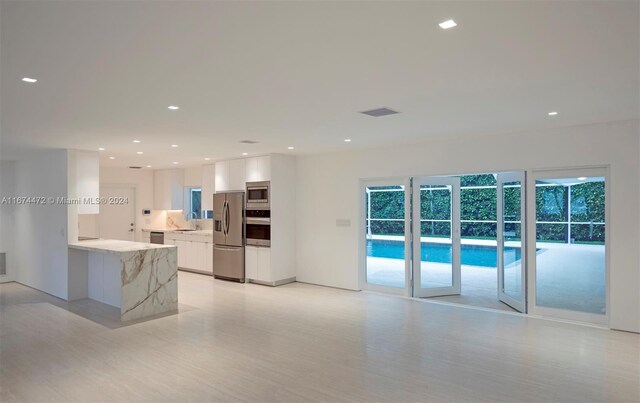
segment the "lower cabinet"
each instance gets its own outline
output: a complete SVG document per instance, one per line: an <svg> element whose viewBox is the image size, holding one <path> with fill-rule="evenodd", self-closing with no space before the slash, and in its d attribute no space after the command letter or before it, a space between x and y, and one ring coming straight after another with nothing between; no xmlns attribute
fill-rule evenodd
<svg viewBox="0 0 640 403"><path fill-rule="evenodd" d="M173 239L165 237L165 244L178 246L177 263L178 267L182 269L191 270L208 274L213 274L213 243L209 242L195 241L184 239Z"/></svg>
<svg viewBox="0 0 640 403"><path fill-rule="evenodd" d="M272 284L278 280L274 278L271 268L271 253L270 248L265 247L245 246L245 277L249 280Z"/></svg>

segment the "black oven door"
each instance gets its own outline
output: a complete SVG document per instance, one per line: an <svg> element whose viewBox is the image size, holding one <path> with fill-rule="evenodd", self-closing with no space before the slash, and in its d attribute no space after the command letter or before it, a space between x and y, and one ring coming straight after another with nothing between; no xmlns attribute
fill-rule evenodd
<svg viewBox="0 0 640 403"><path fill-rule="evenodd" d="M262 246L270 246L270 240L271 236L270 231L270 224L266 223L256 222L247 218L246 229L247 245Z"/></svg>

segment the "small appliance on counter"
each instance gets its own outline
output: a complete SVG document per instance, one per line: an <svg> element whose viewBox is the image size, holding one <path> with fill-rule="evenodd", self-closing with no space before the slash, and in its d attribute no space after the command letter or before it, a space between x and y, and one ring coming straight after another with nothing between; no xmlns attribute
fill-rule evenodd
<svg viewBox="0 0 640 403"><path fill-rule="evenodd" d="M213 240L213 273L215 278L245 282L244 221L244 192L230 192L228 193L217 193L213 195L213 209L214 217Z"/></svg>

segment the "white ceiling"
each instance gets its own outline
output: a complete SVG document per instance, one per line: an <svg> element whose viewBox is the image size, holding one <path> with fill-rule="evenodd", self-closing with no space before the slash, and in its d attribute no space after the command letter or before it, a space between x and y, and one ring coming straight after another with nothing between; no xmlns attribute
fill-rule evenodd
<svg viewBox="0 0 640 403"><path fill-rule="evenodd" d="M269 2L1 2L1 111L2 159L18 158L28 147L57 147L95 150L105 146L100 162L106 166L151 165L155 168L172 166L174 160L184 166L249 153L281 152L302 154L423 141L432 138L479 135L639 117L639 2ZM386 106L402 113L376 119L356 112ZM452 17L459 25L445 32L437 24ZM261 141L255 145L238 144L243 138ZM24 76L39 79L34 85L20 81ZM167 110L168 105L179 105L179 111ZM549 117L546 113L556 110L559 116Z"/></svg>

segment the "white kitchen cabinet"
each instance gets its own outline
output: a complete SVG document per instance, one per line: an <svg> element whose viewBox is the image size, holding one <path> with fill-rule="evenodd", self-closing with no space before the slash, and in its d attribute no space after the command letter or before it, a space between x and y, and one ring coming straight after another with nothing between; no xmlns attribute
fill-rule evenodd
<svg viewBox="0 0 640 403"><path fill-rule="evenodd" d="M183 268L188 268L188 257L190 250L190 241L176 240L174 242L178 249L178 256L177 263L178 267Z"/></svg>
<svg viewBox="0 0 640 403"><path fill-rule="evenodd" d="M215 191L215 165L206 165L202 167L202 184L201 188L202 192L202 210L213 210L213 195Z"/></svg>
<svg viewBox="0 0 640 403"><path fill-rule="evenodd" d="M178 249L178 266L180 269L189 270L206 274L213 274L213 244L209 236L205 235L197 234L174 232L167 232L165 235L165 245L176 245Z"/></svg>
<svg viewBox="0 0 640 403"><path fill-rule="evenodd" d="M213 274L213 243L207 242L208 243L204 243L205 249L204 266L204 270L208 273Z"/></svg>
<svg viewBox="0 0 640 403"><path fill-rule="evenodd" d="M150 232L143 231L142 234L142 242L146 243L150 243ZM166 242L165 243L166 245Z"/></svg>
<svg viewBox="0 0 640 403"><path fill-rule="evenodd" d="M252 246L245 246L245 278L248 280L259 280L258 273L258 247Z"/></svg>
<svg viewBox="0 0 640 403"><path fill-rule="evenodd" d="M258 157L253 157L245 159L245 176L246 182L269 181L271 177L270 156L262 156Z"/></svg>
<svg viewBox="0 0 640 403"><path fill-rule="evenodd" d="M215 191L218 192L244 190L245 188L245 159L238 159L236 160L224 161L216 162L215 167Z"/></svg>
<svg viewBox="0 0 640 403"><path fill-rule="evenodd" d="M182 169L171 169L169 170L158 170L154 172L154 210L183 210L184 172Z"/></svg>
<svg viewBox="0 0 640 403"><path fill-rule="evenodd" d="M271 268L271 252L270 248L263 247L259 247L257 256L258 262L258 279L268 283L272 283L276 280L273 275Z"/></svg>
<svg viewBox="0 0 640 403"><path fill-rule="evenodd" d="M229 176L230 190L239 190L244 191L246 179L245 178L245 161L242 159L238 159L236 160L231 160L229 167Z"/></svg>
<svg viewBox="0 0 640 403"><path fill-rule="evenodd" d="M247 246L245 248L245 276L248 281L273 285L276 280L271 269L271 253L270 248L265 247Z"/></svg>
<svg viewBox="0 0 640 403"><path fill-rule="evenodd" d="M202 187L203 171L203 166L197 166L195 167L190 167L184 168L184 180L183 187Z"/></svg>
<svg viewBox="0 0 640 403"><path fill-rule="evenodd" d="M221 161L215 163L215 191L218 192L226 191L230 190L229 175L230 161Z"/></svg>

